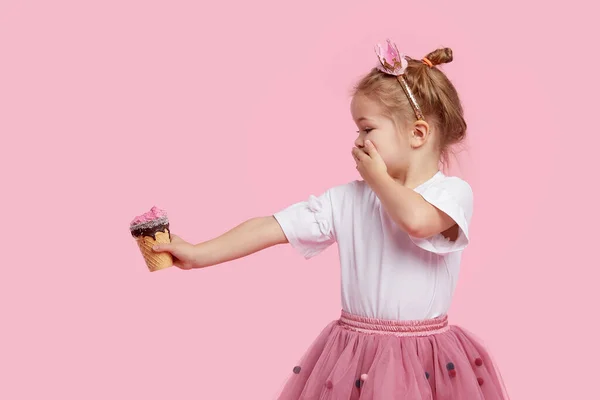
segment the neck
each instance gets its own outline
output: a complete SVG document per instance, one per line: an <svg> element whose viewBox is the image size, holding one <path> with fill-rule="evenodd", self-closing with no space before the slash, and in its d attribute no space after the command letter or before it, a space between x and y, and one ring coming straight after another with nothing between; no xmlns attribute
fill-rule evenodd
<svg viewBox="0 0 600 400"><path fill-rule="evenodd" d="M399 171L391 176L392 178L403 186L413 189L430 179L439 171L439 166L438 159L434 161L413 162L403 171Z"/></svg>

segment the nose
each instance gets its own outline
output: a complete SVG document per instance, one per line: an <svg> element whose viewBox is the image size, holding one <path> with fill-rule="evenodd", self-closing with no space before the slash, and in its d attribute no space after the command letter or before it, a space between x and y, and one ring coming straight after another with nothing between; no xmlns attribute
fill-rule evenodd
<svg viewBox="0 0 600 400"><path fill-rule="evenodd" d="M361 148L365 147L364 146L364 138L363 140L362 135L359 135L356 139L354 143L356 147Z"/></svg>

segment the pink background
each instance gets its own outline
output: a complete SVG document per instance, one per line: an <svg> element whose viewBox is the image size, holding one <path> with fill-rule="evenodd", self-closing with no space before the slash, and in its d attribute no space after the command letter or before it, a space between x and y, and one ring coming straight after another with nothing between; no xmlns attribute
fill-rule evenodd
<svg viewBox="0 0 600 400"><path fill-rule="evenodd" d="M598 303L598 200L596 190L598 57L592 37L598 37L597 22L583 0L566 2L394 1L262 1L209 2L185 1L0 1L0 152L2 229L2 276L0 280L0 399L273 399L301 354L327 322L338 316L340 305L336 248L308 262L285 245L224 265L197 271L167 270L149 274L127 227L131 218L155 205L168 209L174 231L192 242L208 239L253 216L266 215L357 176L350 153L356 128L350 118L348 93L356 79L376 63L372 45L391 36L407 54L419 58L440 45L453 48L456 61L444 68L461 92L471 135L452 172L470 181L476 194L471 247L467 250L450 318L483 338L497 360L513 399L590 398L594 392L599 358L594 319Z"/></svg>

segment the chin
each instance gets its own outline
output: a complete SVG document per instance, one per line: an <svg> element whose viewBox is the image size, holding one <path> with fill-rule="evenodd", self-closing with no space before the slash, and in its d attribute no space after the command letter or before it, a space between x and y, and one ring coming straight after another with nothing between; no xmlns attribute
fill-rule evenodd
<svg viewBox="0 0 600 400"><path fill-rule="evenodd" d="M406 168L401 166L395 165L391 165L386 163L388 174L393 177L397 177L403 175Z"/></svg>

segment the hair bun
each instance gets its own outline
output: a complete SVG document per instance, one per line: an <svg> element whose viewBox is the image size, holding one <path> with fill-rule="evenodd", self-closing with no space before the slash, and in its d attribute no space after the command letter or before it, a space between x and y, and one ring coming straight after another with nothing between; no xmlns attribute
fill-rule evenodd
<svg viewBox="0 0 600 400"><path fill-rule="evenodd" d="M453 54L451 48L441 48L429 53L426 57L433 65L438 65L442 64L449 63L453 60Z"/></svg>

